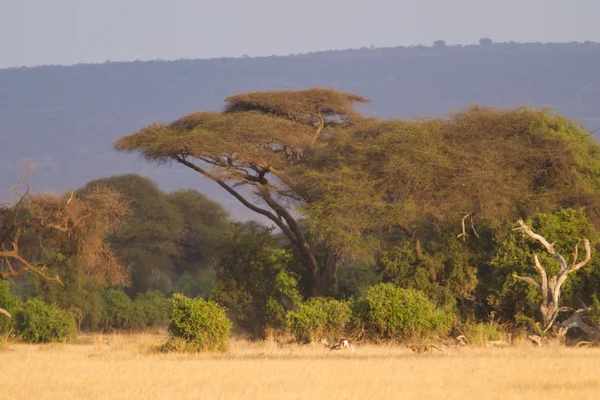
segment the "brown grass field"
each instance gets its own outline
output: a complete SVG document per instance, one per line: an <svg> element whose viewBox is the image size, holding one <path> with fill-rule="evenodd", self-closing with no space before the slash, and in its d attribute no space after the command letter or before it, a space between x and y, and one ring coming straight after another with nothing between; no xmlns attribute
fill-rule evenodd
<svg viewBox="0 0 600 400"><path fill-rule="evenodd" d="M0 353L0 399L309 399L475 399L480 400L545 399L600 399L600 350L594 349L513 347L501 349L491 348L445 348L443 352L415 355L405 348L396 346L358 346L355 353L344 351L332 352L321 346L281 346L273 342L251 343L235 340L227 354L180 355L156 353L153 349L164 339L163 335L146 335L83 336L72 344L31 345L11 344L6 351Z"/></svg>

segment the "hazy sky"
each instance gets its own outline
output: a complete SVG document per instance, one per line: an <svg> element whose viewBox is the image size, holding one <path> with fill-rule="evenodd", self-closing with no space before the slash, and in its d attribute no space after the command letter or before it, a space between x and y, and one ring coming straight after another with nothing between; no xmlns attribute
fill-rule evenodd
<svg viewBox="0 0 600 400"><path fill-rule="evenodd" d="M462 43L476 43L480 37L489 37L496 41L600 41L600 0L272 0L0 0L0 68L13 66L145 59L207 58L225 56L287 54L319 50L419 44L430 45L434 40L443 39L449 44Z"/></svg>

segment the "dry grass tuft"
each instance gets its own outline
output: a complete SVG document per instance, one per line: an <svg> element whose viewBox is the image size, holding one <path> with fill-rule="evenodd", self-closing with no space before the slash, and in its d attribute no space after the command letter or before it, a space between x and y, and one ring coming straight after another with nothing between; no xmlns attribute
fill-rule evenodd
<svg viewBox="0 0 600 400"><path fill-rule="evenodd" d="M332 352L318 344L305 346L283 344L274 340L262 342L235 341L227 354L167 354L153 352L165 339L164 335L143 334L139 335L97 335L80 337L74 344L40 345L11 344L6 352L0 354L2 399L113 399L282 399L334 398L347 399L504 399L596 399L600 384L596 372L600 364L600 349L536 348L526 345L504 349L486 348L444 348L443 352L415 355L407 348L395 346L359 346L355 353L342 351Z"/></svg>

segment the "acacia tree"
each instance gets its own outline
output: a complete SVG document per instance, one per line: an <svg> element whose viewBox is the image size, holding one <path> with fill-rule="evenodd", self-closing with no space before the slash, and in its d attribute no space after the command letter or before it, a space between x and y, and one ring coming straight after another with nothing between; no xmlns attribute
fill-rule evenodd
<svg viewBox="0 0 600 400"><path fill-rule="evenodd" d="M539 308L542 315L543 328L543 332L547 332L553 325L558 315L562 311L569 311L569 308L560 306L561 289L570 274L575 272L584 267L591 259L591 247L588 238L583 238L585 253L584 259L578 262L578 246L576 245L574 250L572 263L569 265L563 256L555 250L554 245L550 243L542 236L536 233L527 225L522 220L518 220L519 230L525 235L539 242L553 258L557 261L560 266L560 272L556 275L549 278L545 267L541 264L537 254L534 253L534 268L539 276L539 280L529 277L522 277L516 274L512 275L517 279L525 282L539 289L542 295L542 299Z"/></svg>
<svg viewBox="0 0 600 400"><path fill-rule="evenodd" d="M214 181L232 195L247 208L269 219L278 226L303 257L306 263L313 296L326 294L333 280L339 256L336 247L329 247L323 260L317 258L313 243L309 241L294 212L295 208L314 201L316 195L306 174L307 162L317 149L325 145L334 132L349 126L361 117L353 106L369 101L361 96L324 89L313 88L309 90L256 92L227 97L224 112L197 112L169 124L154 124L118 140L114 147L119 151L139 153L145 159L160 163L177 162ZM240 186L250 186L259 203L255 203L249 195L239 189Z"/></svg>
<svg viewBox="0 0 600 400"><path fill-rule="evenodd" d="M104 284L126 284L128 280L127 272L117 259L105 240L107 236L119 227L128 214L128 205L121 200L119 193L100 186L84 195L73 193L60 196L46 194L32 195L29 187L23 178L15 188L16 202L0 204L0 279L9 280L29 272L36 274L46 281L62 284L61 277L49 272L50 267L69 259L86 274L94 277Z"/></svg>

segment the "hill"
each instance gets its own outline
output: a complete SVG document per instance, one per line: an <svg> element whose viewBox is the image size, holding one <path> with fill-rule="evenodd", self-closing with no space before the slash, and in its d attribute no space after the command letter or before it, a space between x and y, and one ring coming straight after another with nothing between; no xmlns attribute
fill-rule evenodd
<svg viewBox="0 0 600 400"><path fill-rule="evenodd" d="M587 42L582 44L526 44L508 43L467 46L404 47L332 51L282 57L109 63L97 65L51 66L0 70L0 200L10 195L10 185L17 182L23 163L33 163L37 167L28 180L36 190L63 190L80 186L95 178L125 173L137 173L155 179L164 190L193 187L222 203L239 219L250 215L216 185L180 168L157 168L132 156L112 152L111 143L117 138L156 121L169 121L196 110L219 110L226 96L240 92L276 89L297 89L319 86L354 92L371 98L373 102L362 109L366 114L382 117L408 117L442 115L474 103L500 107L527 105L536 107L549 106L579 121L589 129L600 130L600 74L595 72L600 64L600 44Z"/></svg>

